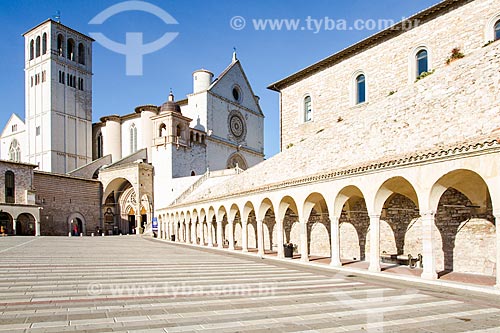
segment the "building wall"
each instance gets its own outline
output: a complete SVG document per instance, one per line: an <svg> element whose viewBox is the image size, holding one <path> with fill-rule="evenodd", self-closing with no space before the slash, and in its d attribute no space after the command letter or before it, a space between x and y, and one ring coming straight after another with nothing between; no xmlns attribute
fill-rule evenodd
<svg viewBox="0 0 500 333"><path fill-rule="evenodd" d="M33 190L33 171L34 165L29 165L23 164L4 161L0 161L0 203L5 203L5 173L10 170L14 173L15 177L15 204L34 204L34 202L29 202L27 192Z"/></svg>
<svg viewBox="0 0 500 333"><path fill-rule="evenodd" d="M481 80L482 72L474 70L475 55L496 47L498 43L482 48L490 37L485 36L485 30L491 20L500 13L498 0L475 0L442 14L410 30L357 53L332 66L305 78L282 90L282 150L326 127L338 128L339 146L348 146L362 138L365 152L371 153L371 147L387 143L376 139L384 135L393 139L402 136L404 140L409 129L419 134L409 137L413 147L419 147L429 141L429 137L443 131L442 127L431 125L458 119L462 120L444 140L464 137L463 130L473 133L482 129L485 123L494 121L498 127L497 113L476 114L477 106L492 108L496 104L488 94L494 88L490 86L474 86L475 80ZM427 47L430 59L429 68L437 71L430 76L417 82L412 65L418 47ZM354 105L354 79L359 71L366 75L367 103ZM462 89L452 91L447 89L454 78L448 75L451 67L454 71L468 73ZM307 123L303 123L303 98L309 94L312 98L313 120ZM459 47L466 57L448 65L444 64L455 47ZM449 104L439 103L439 99L453 95L458 96ZM471 63L471 71L465 71L461 68L464 63ZM380 122L386 122L390 132L383 132ZM438 75L440 82L428 83ZM498 84L498 75L494 81ZM474 93L481 89L483 93Z"/></svg>
<svg viewBox="0 0 500 333"><path fill-rule="evenodd" d="M89 235L96 232L96 228L101 225L101 204L102 186L99 181L90 180L42 172L34 172L34 185L36 189L36 202L43 208L40 215L41 235L67 236L70 231L69 223L72 216L82 216L85 220L85 234Z"/></svg>

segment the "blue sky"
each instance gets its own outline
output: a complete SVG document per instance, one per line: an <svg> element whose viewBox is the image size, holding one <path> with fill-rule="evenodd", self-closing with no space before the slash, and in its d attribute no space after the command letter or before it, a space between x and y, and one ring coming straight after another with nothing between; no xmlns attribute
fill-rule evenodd
<svg viewBox="0 0 500 333"><path fill-rule="evenodd" d="M145 44L154 41L167 32L179 32L178 36L169 44L160 50L143 56L143 76L127 76L125 69L125 56L108 50L96 42L93 51L93 118L94 122L104 115L132 113L135 106L146 104L161 105L167 98L168 92L171 87L177 99L182 99L192 91L192 71L203 68L211 70L216 76L230 63L233 47L237 47L237 53L256 95L260 96L261 106L265 115L265 154L269 157L279 152L279 98L278 93L267 90L268 85L375 33L378 29L340 30L324 26L326 16L341 28L344 19L350 27L357 20L392 19L398 21L439 2L438 0L381 0L377 1L359 0L257 0L253 1L221 0L165 1L147 0L166 11L177 21L178 25L167 25L156 16L146 12L130 11L115 15L99 26L90 25L89 21L103 10L122 1L118 0L28 1L0 0L0 18L4 28L0 65L2 76L0 83L0 97L4 107L0 114L0 123L3 128L12 111L24 118L24 42L21 34L60 11L62 23L83 33L100 32L116 42L125 43L125 32L142 32ZM280 30L258 30L254 28L254 19L300 19L299 28L294 31ZM234 16L242 16L246 21L246 26L240 30L233 29L229 23ZM374 21L365 21L368 25Z"/></svg>

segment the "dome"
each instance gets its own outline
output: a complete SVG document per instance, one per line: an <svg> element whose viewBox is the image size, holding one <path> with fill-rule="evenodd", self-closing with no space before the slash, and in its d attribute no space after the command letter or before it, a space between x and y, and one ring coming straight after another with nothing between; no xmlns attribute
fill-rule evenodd
<svg viewBox="0 0 500 333"><path fill-rule="evenodd" d="M174 100L174 96L171 91L169 95L168 101L163 104L160 108L160 113L165 112L176 112L181 113L181 111L180 106L175 103Z"/></svg>

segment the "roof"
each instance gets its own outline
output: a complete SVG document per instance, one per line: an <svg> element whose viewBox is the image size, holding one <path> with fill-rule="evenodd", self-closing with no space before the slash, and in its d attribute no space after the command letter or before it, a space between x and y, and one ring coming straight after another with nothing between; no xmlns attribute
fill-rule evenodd
<svg viewBox="0 0 500 333"><path fill-rule="evenodd" d="M94 41L96 41L94 39L86 35L67 26L50 18L46 20L22 34L22 36L24 36L34 30L47 23L47 22L51 22L53 24L58 25L64 28L65 29L70 31L93 42Z"/></svg>
<svg viewBox="0 0 500 333"><path fill-rule="evenodd" d="M408 30L408 23L415 22L425 23L425 22L457 5L460 6L475 0L445 0L441 2L397 23L396 24L369 37L344 49L285 78L268 85L268 89L280 92L281 89L334 65L385 40L398 36Z"/></svg>
<svg viewBox="0 0 500 333"><path fill-rule="evenodd" d="M22 162L17 162L9 160L5 160L1 159L0 162L1 163L6 163L13 164L17 165L30 167L37 168L38 166L38 165Z"/></svg>

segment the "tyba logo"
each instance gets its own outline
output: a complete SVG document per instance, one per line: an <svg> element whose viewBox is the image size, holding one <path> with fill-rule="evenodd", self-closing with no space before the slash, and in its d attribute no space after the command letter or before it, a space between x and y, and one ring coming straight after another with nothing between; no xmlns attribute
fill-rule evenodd
<svg viewBox="0 0 500 333"><path fill-rule="evenodd" d="M126 56L126 75L131 76L138 76L143 74L143 55L155 52L161 49L170 43L178 36L179 32L168 32L158 39L152 42L145 44L143 42L143 32L126 32L125 44L121 44L106 37L103 33L95 32L90 32L90 36L96 40L100 44L107 49ZM162 20L166 24L178 24L178 22L168 13L161 8L148 2L140 1L126 1L111 6L101 12L89 21L89 24L98 25L103 24L106 20L115 15L123 12L132 11L141 11L153 14Z"/></svg>

